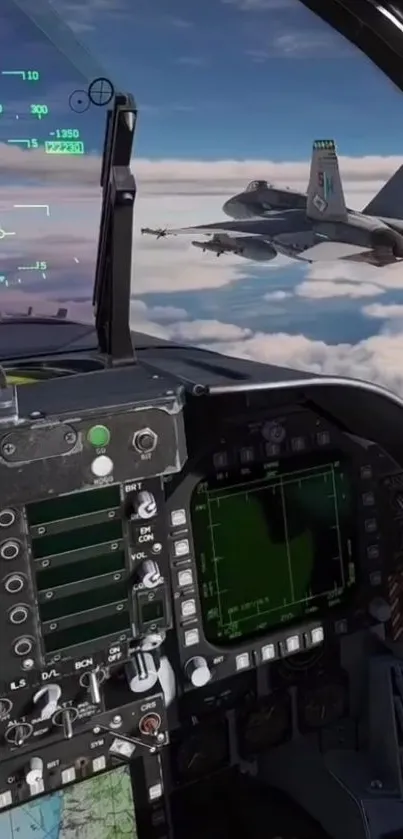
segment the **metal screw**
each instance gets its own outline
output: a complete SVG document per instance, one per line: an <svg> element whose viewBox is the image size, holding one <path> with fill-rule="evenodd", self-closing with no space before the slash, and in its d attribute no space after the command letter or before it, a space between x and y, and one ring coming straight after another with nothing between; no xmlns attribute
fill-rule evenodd
<svg viewBox="0 0 403 839"><path fill-rule="evenodd" d="M14 454L16 450L16 446L14 444L10 443L5 443L2 448L3 453L7 456L10 456Z"/></svg>
<svg viewBox="0 0 403 839"><path fill-rule="evenodd" d="M68 432L64 435L64 439L67 444L72 445L76 442L77 436L75 432L71 431L69 432Z"/></svg>
<svg viewBox="0 0 403 839"><path fill-rule="evenodd" d="M34 666L34 661L31 659L25 659L22 663L22 668L25 670L31 670Z"/></svg>

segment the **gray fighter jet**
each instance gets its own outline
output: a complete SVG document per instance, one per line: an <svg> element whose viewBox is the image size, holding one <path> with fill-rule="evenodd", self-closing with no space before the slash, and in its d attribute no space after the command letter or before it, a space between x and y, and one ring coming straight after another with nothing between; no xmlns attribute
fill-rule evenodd
<svg viewBox="0 0 403 839"><path fill-rule="evenodd" d="M243 191L233 196L225 202L222 208L226 215L235 220L243 220L253 218L264 218L269 217L273 211L282 211L288 209L306 209L307 203L307 195L289 188L284 189L271 184L264 180L254 180ZM385 219L403 220L403 165L392 176L377 194L360 213ZM349 209L348 212L355 212Z"/></svg>
<svg viewBox="0 0 403 839"><path fill-rule="evenodd" d="M288 257L309 262L344 260L363 262L381 267L403 259L403 219L372 215L375 210L384 212L392 203L396 208L403 168L399 170L367 207L365 213L354 212L346 207L334 140L319 140L314 142L307 195L290 192L291 204L296 195L301 206L268 211L265 218L252 218L236 221L227 221L193 227L165 230L164 235L174 235L196 232L207 235L214 235L215 239L205 243L195 243L200 247L220 253L234 253L242 236L247 237L242 256L255 260L253 241L268 245L266 259L273 259L273 250ZM231 242L231 233L236 235L237 243Z"/></svg>

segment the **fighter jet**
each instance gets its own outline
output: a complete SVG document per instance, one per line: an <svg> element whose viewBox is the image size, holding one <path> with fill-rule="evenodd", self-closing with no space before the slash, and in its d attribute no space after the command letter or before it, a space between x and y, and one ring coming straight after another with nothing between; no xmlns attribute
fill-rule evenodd
<svg viewBox="0 0 403 839"><path fill-rule="evenodd" d="M264 180L256 180L249 183L245 190L235 195L225 202L222 208L226 215L235 220L270 217L273 211L282 211L288 209L306 209L307 203L307 194L287 188L280 188ZM403 165L393 175L380 191L361 212L363 215L376 216L383 219L403 220ZM348 212L358 212L352 210L348 208Z"/></svg>
<svg viewBox="0 0 403 839"><path fill-rule="evenodd" d="M305 203L304 207L270 211L265 218L255 218L238 221L227 221L192 227L166 230L164 235L174 235L197 232L202 234L229 237L221 242L221 252L233 252L240 244L234 245L229 234L234 233L238 239L245 235L249 240L242 253L246 258L255 259L250 247L252 240L269 245L279 253L292 258L310 262L345 260L364 262L381 268L403 258L403 220L396 218L380 217L368 214L376 209L387 208L391 195L395 206L398 193L397 184L401 182L402 174L400 169L367 207L367 214L352 211L346 207L334 140L318 140L313 143L309 182L306 197L302 195ZM217 240L216 238L214 248L217 253Z"/></svg>

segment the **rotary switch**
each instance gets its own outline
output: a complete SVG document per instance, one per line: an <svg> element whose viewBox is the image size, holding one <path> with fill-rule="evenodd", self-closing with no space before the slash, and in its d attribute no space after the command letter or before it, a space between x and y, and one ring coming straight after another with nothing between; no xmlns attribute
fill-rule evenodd
<svg viewBox="0 0 403 839"><path fill-rule="evenodd" d="M140 581L144 586L144 587L149 589L158 586L161 582L161 573L158 564L153 560L149 559L144 561L141 565L138 570L138 576Z"/></svg>
<svg viewBox="0 0 403 839"><path fill-rule="evenodd" d="M197 656L189 660L188 661L185 666L185 671L188 678L194 687L203 687L211 680L212 676L211 671L205 658Z"/></svg>
<svg viewBox="0 0 403 839"><path fill-rule="evenodd" d="M37 787L42 782L43 778L43 762L41 758L36 756L31 758L27 767L25 771L25 780L30 789L35 790Z"/></svg>
<svg viewBox="0 0 403 839"><path fill-rule="evenodd" d="M157 511L157 504L155 498L152 493L147 490L141 490L136 496L134 500L134 513L141 519L149 519L156 515Z"/></svg>

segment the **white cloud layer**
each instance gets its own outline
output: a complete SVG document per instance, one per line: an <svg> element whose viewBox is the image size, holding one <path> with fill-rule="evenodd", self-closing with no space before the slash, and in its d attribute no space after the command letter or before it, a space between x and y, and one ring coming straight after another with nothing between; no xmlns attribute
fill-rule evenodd
<svg viewBox="0 0 403 839"><path fill-rule="evenodd" d="M364 282L358 283L339 281L311 281L307 280L299 284L296 289L296 295L302 297L306 297L314 299L323 299L339 297L357 298L378 296L384 293L384 289L377 285Z"/></svg>
<svg viewBox="0 0 403 839"><path fill-rule="evenodd" d="M378 335L354 344L344 343L329 345L324 342L312 340L303 335L292 335L281 333L257 333L241 342L222 341L214 348L223 353L238 357L284 366L289 366L297 370L306 370L311 372L360 378L381 384L403 396L403 370L402 366L403 330L399 334Z"/></svg>

